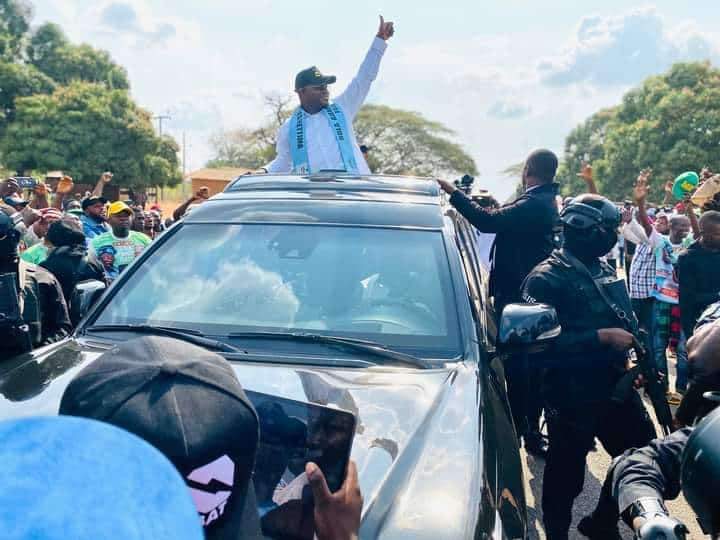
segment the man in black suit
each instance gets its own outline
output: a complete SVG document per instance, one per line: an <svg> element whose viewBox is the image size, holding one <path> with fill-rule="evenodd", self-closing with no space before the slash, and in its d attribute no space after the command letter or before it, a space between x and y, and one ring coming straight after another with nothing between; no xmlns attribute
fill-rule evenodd
<svg viewBox="0 0 720 540"><path fill-rule="evenodd" d="M524 193L513 201L498 208L482 207L475 203L452 183L442 180L438 181L442 189L450 195L450 203L474 226L482 233L496 233L496 238L492 250L492 266L490 276L490 295L494 297L494 307L499 318L506 304L521 301L520 290L522 282L534 267L549 256L555 247L554 234L559 227L559 219L556 201L558 185L554 180L559 161L553 152L543 149L535 151L527 158L522 176ZM538 432L540 410L539 381L529 384L529 377L536 375L528 370L526 357L518 354L505 366L508 383L508 393L518 434L525 439L525 447L530 453L545 455L545 445Z"/></svg>

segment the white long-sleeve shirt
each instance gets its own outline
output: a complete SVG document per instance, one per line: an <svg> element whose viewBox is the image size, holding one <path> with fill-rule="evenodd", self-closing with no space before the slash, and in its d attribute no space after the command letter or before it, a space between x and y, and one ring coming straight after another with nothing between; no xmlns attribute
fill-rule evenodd
<svg viewBox="0 0 720 540"><path fill-rule="evenodd" d="M372 83L377 77L381 60L387 47L386 41L376 37L359 69L358 73L345 90L334 101L343 111L349 130L355 158L360 174L369 174L370 170L359 148L352 126L352 122L366 99ZM341 170L345 168L335 135L323 111L305 117L305 128L307 143L308 162L311 172L330 169ZM271 173L290 173L293 167L289 138L290 118L279 129L276 148L277 157L265 167Z"/></svg>

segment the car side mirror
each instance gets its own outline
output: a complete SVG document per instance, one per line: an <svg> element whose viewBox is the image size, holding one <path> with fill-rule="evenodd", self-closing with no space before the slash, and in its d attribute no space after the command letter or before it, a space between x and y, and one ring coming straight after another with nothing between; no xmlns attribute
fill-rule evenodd
<svg viewBox="0 0 720 540"><path fill-rule="evenodd" d="M549 347L553 340L560 335L561 329L555 308L546 304L533 304L515 303L506 305L502 312L498 333L498 343L503 349L511 351L538 352Z"/></svg>
<svg viewBox="0 0 720 540"><path fill-rule="evenodd" d="M87 314L106 289L106 285L104 282L97 280L87 280L78 283L75 289L78 307L77 310L79 317L82 318Z"/></svg>

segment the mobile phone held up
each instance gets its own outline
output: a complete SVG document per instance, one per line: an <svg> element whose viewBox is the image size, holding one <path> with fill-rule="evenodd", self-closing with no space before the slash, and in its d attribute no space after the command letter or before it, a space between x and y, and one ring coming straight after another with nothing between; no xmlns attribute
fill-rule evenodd
<svg viewBox="0 0 720 540"><path fill-rule="evenodd" d="M15 179L21 189L34 189L37 185L37 180L32 177L15 177Z"/></svg>
<svg viewBox="0 0 720 540"><path fill-rule="evenodd" d="M253 477L253 482L263 534L272 538L311 540L314 536L314 504L310 487L305 472L305 465L311 461L317 464L323 472L331 492L337 491L344 481L356 426L356 418L352 413L342 410L278 397L250 391L245 392L258 413L260 428L260 438Z"/></svg>

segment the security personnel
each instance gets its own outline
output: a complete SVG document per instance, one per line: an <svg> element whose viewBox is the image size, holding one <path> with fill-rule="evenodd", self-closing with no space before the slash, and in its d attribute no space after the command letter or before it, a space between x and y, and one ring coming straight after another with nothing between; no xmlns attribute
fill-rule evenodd
<svg viewBox="0 0 720 540"><path fill-rule="evenodd" d="M602 196L586 194L575 198L561 213L566 244L533 269L523 284L522 291L524 301L545 303L555 307L563 332L542 360L545 371L542 388L548 428L549 449L544 472L542 504L547 540L567 540L570 525L573 501L582 492L587 455L596 436L611 456L617 456L629 448L643 446L655 437L654 428L637 392L632 390L619 402L613 398L616 385L626 374L629 366L628 353L634 342L630 317L634 317L624 283L600 258L615 245L621 218L620 211Z"/></svg>
<svg viewBox="0 0 720 540"><path fill-rule="evenodd" d="M513 201L496 208L480 205L454 183L438 179L441 189L450 195L449 203L481 233L496 235L492 243L491 253L492 261L489 282L489 290L498 319L506 305L520 301L520 291L523 281L534 267L549 256L556 246L555 241L558 218L556 199L559 184L554 181L558 165L558 158L552 151L541 149L531 153L526 160L522 175L523 193ZM523 438L527 452L543 458L546 454L546 445L539 432L540 409L536 390L538 385L534 383L537 375L525 354L512 354L505 363L508 395L514 422L518 433ZM468 186L467 179L461 185Z"/></svg>
<svg viewBox="0 0 720 540"><path fill-rule="evenodd" d="M67 336L72 329L65 300L60 285L54 276L44 269L28 263L19 259L18 245L20 240L20 234L11 218L0 212L0 360L8 359L39 346L51 343Z"/></svg>
<svg viewBox="0 0 720 540"><path fill-rule="evenodd" d="M684 524L670 516L663 500L678 497L681 488L686 499L697 516L697 520L704 534L709 535L715 540L720 539L720 499L717 494L720 483L720 409L716 409L706 417L694 428L685 428L634 452L621 459L615 466L613 491L618 502L625 509L622 513L623 520L635 530L637 538L653 540L684 540L688 531Z"/></svg>
<svg viewBox="0 0 720 540"><path fill-rule="evenodd" d="M658 532L664 532L666 539L683 538L685 526L669 517L663 500L675 499L679 495L681 485L686 492L709 496L708 502L715 501L715 527L709 526L706 519L699 520L706 533L720 530L720 506L716 492L708 488L698 489L697 478L709 476L707 485L711 488L720 484L720 417L711 430L692 436L691 440L700 441L706 458L710 455L710 469L705 469L703 456L686 448L694 428L686 426L663 439L654 440L647 447L629 451L614 461L607 474L596 509L593 514L582 519L578 525L578 530L587 537L596 540L618 539L617 522L619 516L643 538L656 538ZM720 393L720 302L709 308L701 317L688 344L689 360L693 368L688 391L676 413L676 425L691 425L718 407L717 397ZM681 464L685 460L687 472L695 472L691 475L681 474ZM715 439L714 448L705 445ZM686 499L693 505L692 494ZM702 510L698 507L695 512L702 515ZM703 395L712 398L704 400Z"/></svg>

